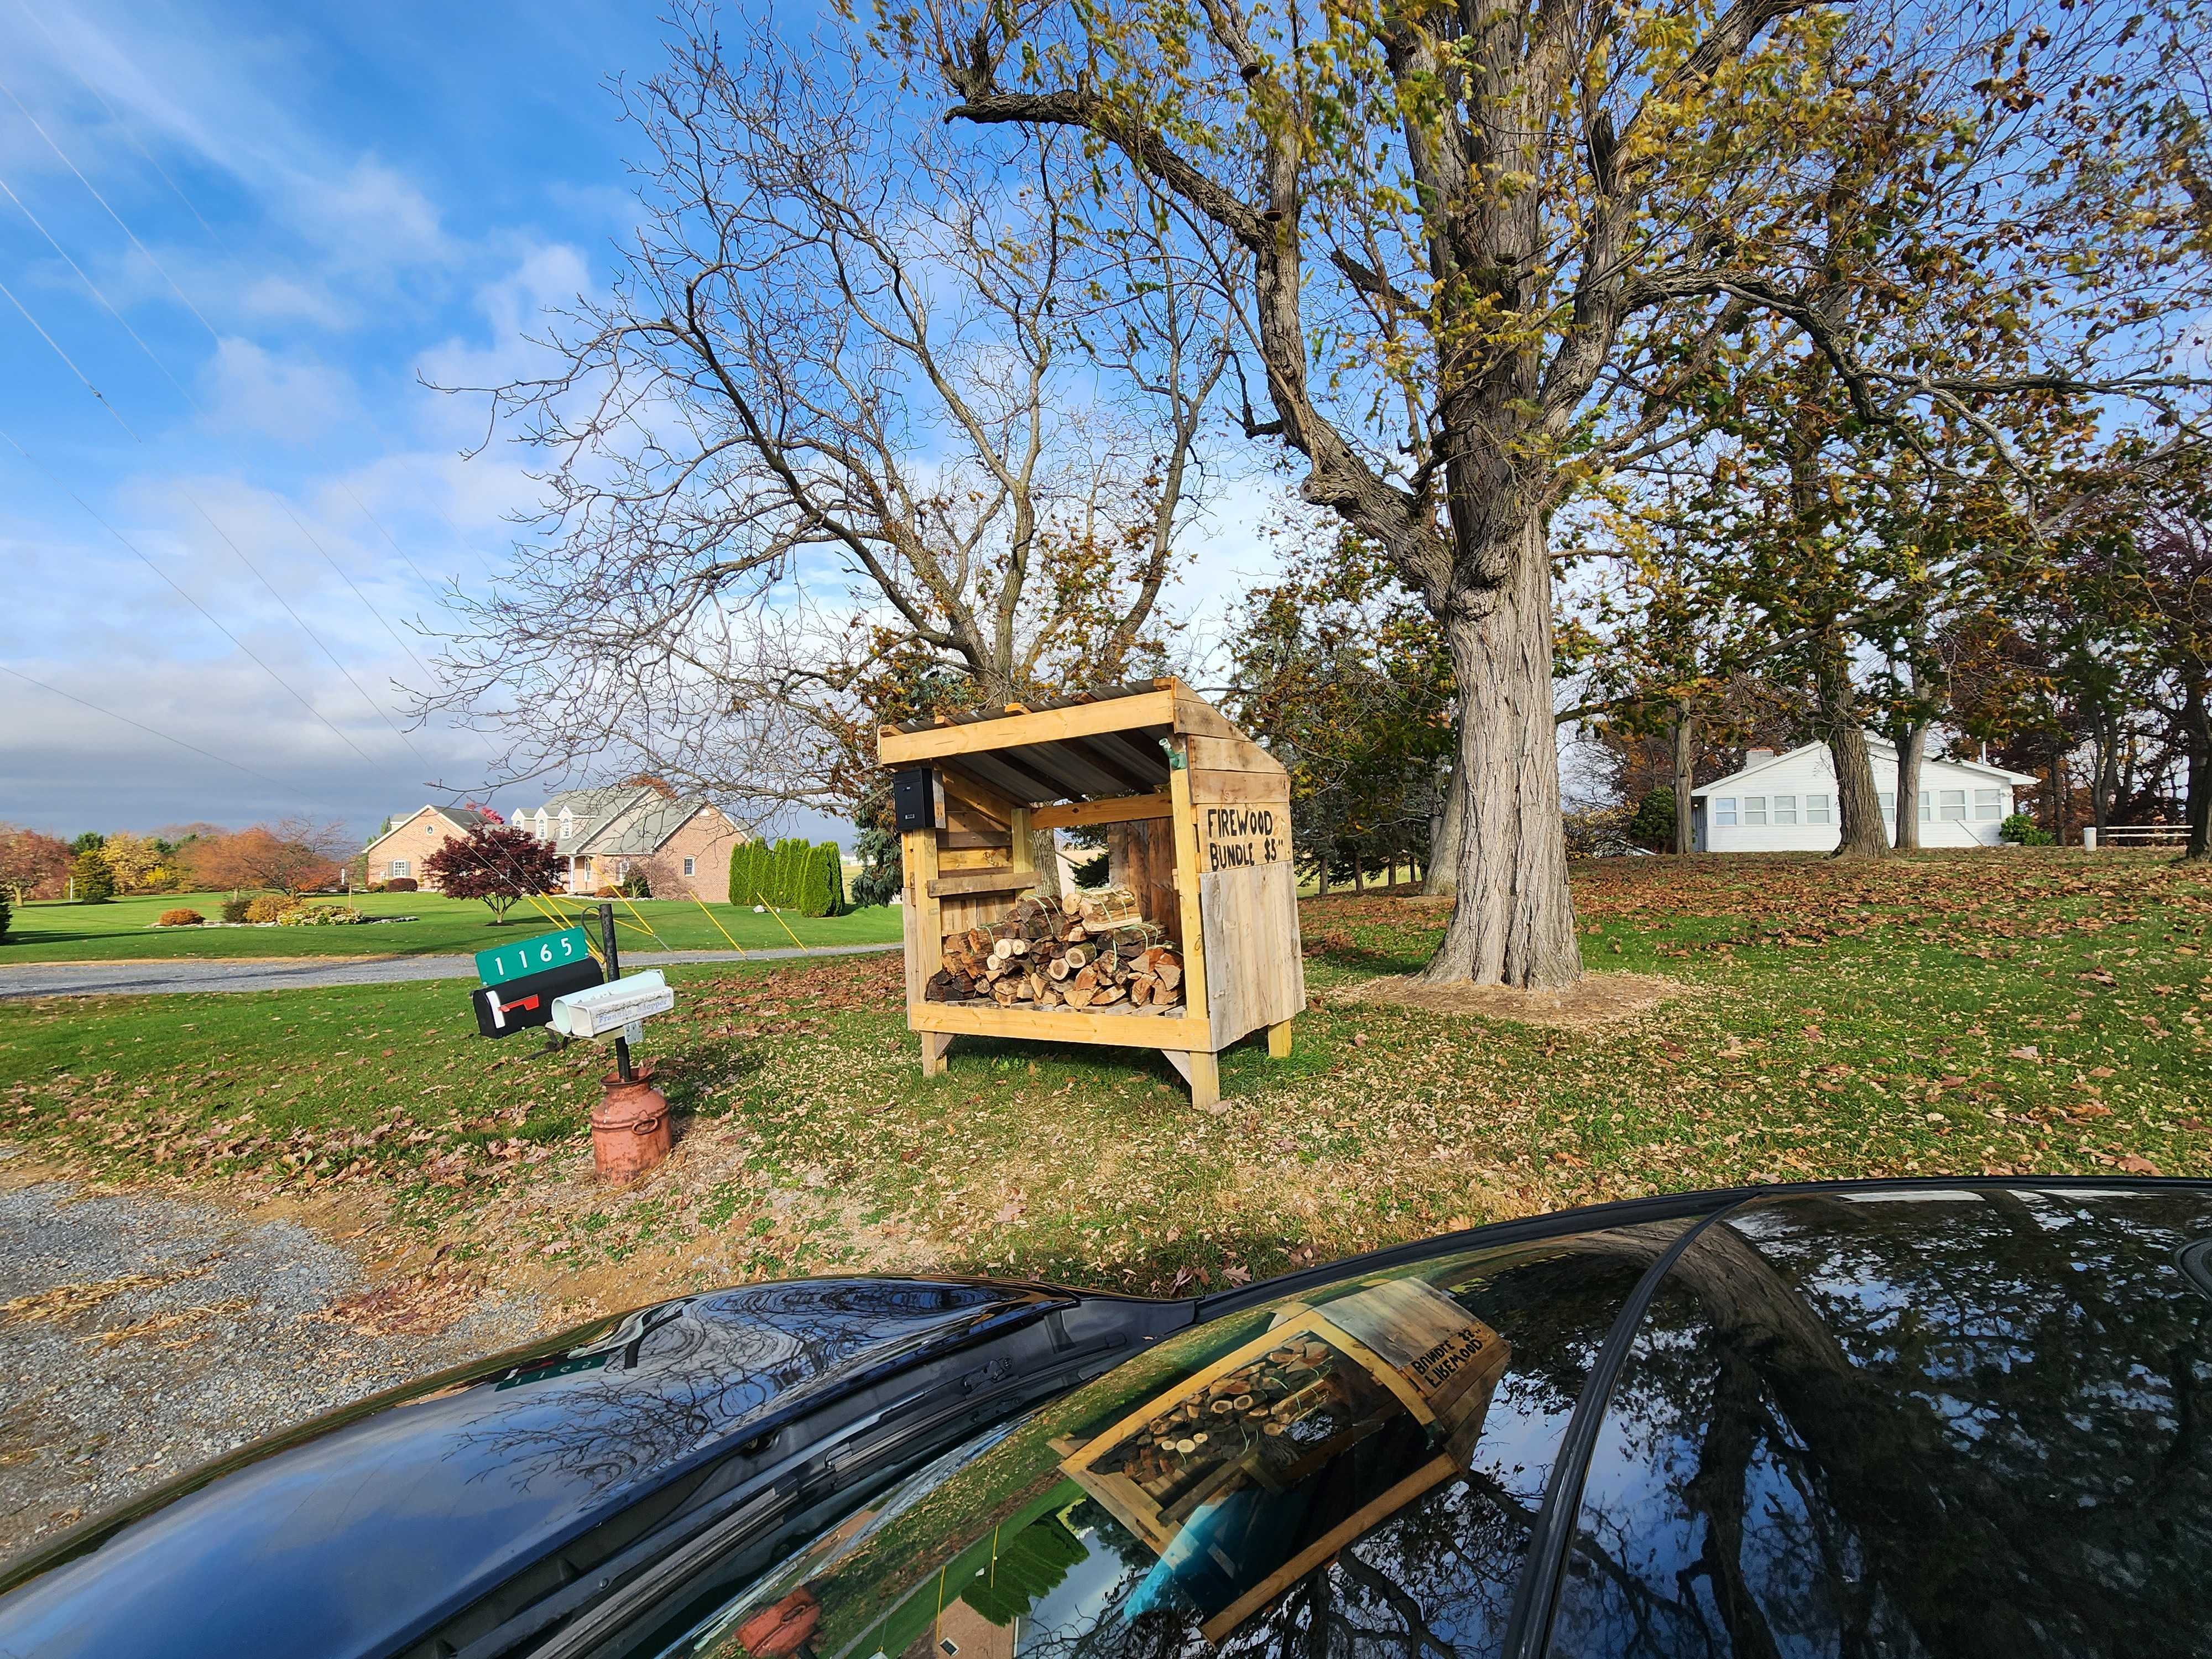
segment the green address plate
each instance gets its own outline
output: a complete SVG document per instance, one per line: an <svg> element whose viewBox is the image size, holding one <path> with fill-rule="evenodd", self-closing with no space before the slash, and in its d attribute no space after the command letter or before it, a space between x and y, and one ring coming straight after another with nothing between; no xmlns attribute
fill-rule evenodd
<svg viewBox="0 0 2212 1659"><path fill-rule="evenodd" d="M476 953L475 959L483 984L489 986L583 961L590 955L585 930L579 927L534 937Z"/></svg>

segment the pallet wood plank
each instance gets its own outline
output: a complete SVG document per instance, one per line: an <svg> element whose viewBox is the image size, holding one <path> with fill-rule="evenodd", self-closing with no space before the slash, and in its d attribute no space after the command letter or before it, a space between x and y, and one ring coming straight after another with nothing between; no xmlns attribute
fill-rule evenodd
<svg viewBox="0 0 2212 1659"><path fill-rule="evenodd" d="M1167 817L1172 810L1170 793L1164 790L1152 793L1110 798L1034 809L1030 821L1036 828L1085 828L1142 819Z"/></svg>
<svg viewBox="0 0 2212 1659"><path fill-rule="evenodd" d="M1179 1051L1206 1048L1212 1038L1206 1023L1184 1012L1149 1015L1119 1004L1125 1012L1012 1009L961 1003L922 1002L910 1010L909 1026L917 1031Z"/></svg>
<svg viewBox="0 0 2212 1659"><path fill-rule="evenodd" d="M936 877L938 848L935 832L932 829L903 832L902 844L905 889L902 912L907 999L910 1008L920 1004L941 937L937 905L926 889Z"/></svg>
<svg viewBox="0 0 2212 1659"><path fill-rule="evenodd" d="M1187 767L1178 765L1170 773L1170 791L1173 812L1170 821L1183 963L1186 1006L1196 1018L1210 1019L1206 945L1200 902L1197 833ZM1180 755L1187 756L1188 744L1201 739L1179 738L1175 740Z"/></svg>
<svg viewBox="0 0 2212 1659"><path fill-rule="evenodd" d="M1205 921L1209 993L1208 1016L1222 1047L1255 1030L1287 1022L1305 1006L1294 872L1287 862L1207 872L1198 882Z"/></svg>
<svg viewBox="0 0 2212 1659"><path fill-rule="evenodd" d="M1000 866L943 876L928 881L927 891L933 898L995 892L1018 892L1036 886L1038 878L1036 869Z"/></svg>
<svg viewBox="0 0 2212 1659"><path fill-rule="evenodd" d="M1224 738L1192 736L1182 738L1190 768L1203 770L1257 773L1278 778L1287 778L1285 769L1259 744L1242 737Z"/></svg>
<svg viewBox="0 0 2212 1659"><path fill-rule="evenodd" d="M980 813L999 826L1006 825L1018 805L998 789L951 764L937 769L946 795Z"/></svg>
<svg viewBox="0 0 2212 1659"><path fill-rule="evenodd" d="M1199 805L1229 805L1289 800L1288 779L1286 774L1195 769L1191 773L1193 800Z"/></svg>
<svg viewBox="0 0 2212 1659"><path fill-rule="evenodd" d="M999 750L1054 742L1065 738L1152 726L1173 726L1176 718L1176 693L1168 690L1058 708L908 732L884 731L879 738L879 761L885 765L908 764L979 750Z"/></svg>

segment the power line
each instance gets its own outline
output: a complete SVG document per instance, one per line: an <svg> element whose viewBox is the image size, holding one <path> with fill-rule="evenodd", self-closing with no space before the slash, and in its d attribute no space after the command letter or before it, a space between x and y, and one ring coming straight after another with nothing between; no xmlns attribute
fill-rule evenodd
<svg viewBox="0 0 2212 1659"><path fill-rule="evenodd" d="M23 105L19 98L3 84L0 84L0 92L4 92L9 98L31 123L48 146L94 197L123 231L131 242L148 259L187 307L200 322L219 345L222 337L191 301L174 279L159 263L116 210L92 185L90 181L58 143ZM369 521L417 578L428 586L434 588L439 586L426 575L399 545L382 523L352 489L350 486L341 483L341 487ZM159 166L142 145L137 145L135 137L132 142L164 180L208 232L226 252L229 252L227 244L222 243L222 239L216 234L189 197ZM71 64L71 71L82 84L94 92L94 95L100 100L104 109L107 109L111 118L114 118L114 112L91 82ZM463 535L459 527L443 510L432 503L432 507L453 532L457 539ZM472 549L489 563L495 562L493 556L484 552L481 550ZM53 41L52 35L48 33L46 37L50 46L53 48L58 57L61 55L58 44ZM28 10L24 0L18 0L18 3ZM48 240L51 243L53 240L49 234ZM171 380L174 384L174 377L170 375ZM163 371L167 375L167 372L165 367ZM13 196L14 192L10 191L9 195ZM468 545L464 540L462 545ZM72 260L72 269L76 268ZM118 119L118 127L122 125Z"/></svg>
<svg viewBox="0 0 2212 1659"><path fill-rule="evenodd" d="M251 572L307 635L329 659L366 702L427 768L430 763L389 715L353 676L332 650L305 621L189 490L179 484L179 489ZM7 183L0 178L0 187L15 204L94 295L193 409L204 416L206 412L94 282ZM284 510L294 524L363 605L374 615L426 676L429 672L389 623L308 532L287 504ZM9 293L9 299L74 371L76 366L32 314ZM79 370L78 378L121 420L120 416ZM125 428L137 441L137 434L125 422Z"/></svg>
<svg viewBox="0 0 2212 1659"><path fill-rule="evenodd" d="M97 86L71 63L70 72L100 103L105 113L197 220L212 240L228 255L233 252L188 197L138 138L134 129L124 122ZM58 60L68 61L57 41L27 0L18 0L18 8L38 29Z"/></svg>
<svg viewBox="0 0 2212 1659"><path fill-rule="evenodd" d="M362 592L342 566L325 550L319 541L299 518L288 501L283 508L303 537L339 577L355 596L376 618L390 635L428 678L436 678L366 594Z"/></svg>
<svg viewBox="0 0 2212 1659"><path fill-rule="evenodd" d="M4 192L15 204L64 261L67 264L93 295L111 315L196 412L205 417L208 412L177 378L160 356L137 332L84 270L73 258L3 178L0 178L0 192ZM357 599L374 616L399 646L428 677L430 672L384 616L359 588L300 520L287 503L284 510L302 535L346 584ZM415 573L429 586L428 580L417 569ZM350 497L353 494L349 486L343 486ZM408 561L410 568L414 568L411 561ZM23 309L18 302L19 311Z"/></svg>
<svg viewBox="0 0 2212 1659"><path fill-rule="evenodd" d="M217 762L282 789L289 787L253 769L200 748L149 726L40 681L7 665L0 663L0 671L33 686L102 715L118 721L205 758Z"/></svg>
<svg viewBox="0 0 2212 1659"><path fill-rule="evenodd" d="M272 667L131 542L76 493L34 459L8 431L0 428L0 436L27 463L79 506L82 509L188 604L306 709L366 763L373 765L376 763Z"/></svg>
<svg viewBox="0 0 2212 1659"><path fill-rule="evenodd" d="M76 166L7 84L0 82L0 91L15 105L52 150L74 174L168 285L219 345L221 336L120 216Z"/></svg>
<svg viewBox="0 0 2212 1659"><path fill-rule="evenodd" d="M4 283L0 283L0 291L53 350L96 400L137 442L139 438L135 431L96 386Z"/></svg>
<svg viewBox="0 0 2212 1659"><path fill-rule="evenodd" d="M204 416L206 411L90 278L5 179L0 177L0 192L4 192L80 279L104 308L109 312L133 341L197 412Z"/></svg>

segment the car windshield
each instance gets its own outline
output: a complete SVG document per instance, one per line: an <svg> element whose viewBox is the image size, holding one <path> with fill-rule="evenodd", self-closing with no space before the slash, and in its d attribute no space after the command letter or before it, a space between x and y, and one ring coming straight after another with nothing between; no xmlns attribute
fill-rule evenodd
<svg viewBox="0 0 2212 1659"><path fill-rule="evenodd" d="M1102 1379L945 1455L799 1547L734 1594L656 1614L602 1652L683 1659L1012 1659L1014 1655L1164 1653L1197 1636L1233 1652L1275 1647L1291 1624L1321 1619L1471 1655L1496 1650L1558 1444L1607 1333L1645 1269L1690 1223L1669 1221L1434 1260L1252 1307L1180 1334Z"/></svg>

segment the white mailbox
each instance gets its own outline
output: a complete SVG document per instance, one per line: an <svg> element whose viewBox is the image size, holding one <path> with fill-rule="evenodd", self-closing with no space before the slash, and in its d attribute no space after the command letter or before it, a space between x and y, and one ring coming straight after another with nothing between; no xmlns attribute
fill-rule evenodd
<svg viewBox="0 0 2212 1659"><path fill-rule="evenodd" d="M573 1037L617 1036L647 1017L673 1010L673 994L659 969L648 969L610 982L555 997L550 1006L550 1024L558 1033Z"/></svg>

